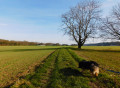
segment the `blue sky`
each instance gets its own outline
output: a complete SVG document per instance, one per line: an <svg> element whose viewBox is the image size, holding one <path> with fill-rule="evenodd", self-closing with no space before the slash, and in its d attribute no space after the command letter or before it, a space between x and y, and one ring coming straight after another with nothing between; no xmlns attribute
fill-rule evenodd
<svg viewBox="0 0 120 88"><path fill-rule="evenodd" d="M81 0L0 0L0 39L17 40L24 40L38 42L44 42L61 43L65 43L70 44L75 43L74 41L70 40L71 39L67 36L62 34L64 33L60 30L61 28L61 15L69 10L69 8L75 6L77 3L83 1ZM119 2L118 0L103 0L102 2L103 16L106 16L109 12L112 6ZM88 42L89 43L94 42L90 40L86 42Z"/></svg>

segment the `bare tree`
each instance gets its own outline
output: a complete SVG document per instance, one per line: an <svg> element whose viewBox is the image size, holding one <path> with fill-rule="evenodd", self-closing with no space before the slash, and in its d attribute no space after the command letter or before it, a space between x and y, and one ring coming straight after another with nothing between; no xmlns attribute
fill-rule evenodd
<svg viewBox="0 0 120 88"><path fill-rule="evenodd" d="M90 37L90 35L94 34L96 30L98 19L99 21L99 14L100 10L99 7L100 7L99 3L93 0L91 1L86 1L86 0L82 3L77 4L75 7L74 7L69 10L69 11L62 15L63 31L71 37L77 42L78 46L78 48L82 48L80 47L83 46L84 42L85 44L86 39Z"/></svg>
<svg viewBox="0 0 120 88"><path fill-rule="evenodd" d="M112 14L108 17L107 17L104 19L103 19L101 28L103 32L103 36L105 36L105 38L114 39L120 40L120 4L119 4L115 6L114 6L112 10Z"/></svg>

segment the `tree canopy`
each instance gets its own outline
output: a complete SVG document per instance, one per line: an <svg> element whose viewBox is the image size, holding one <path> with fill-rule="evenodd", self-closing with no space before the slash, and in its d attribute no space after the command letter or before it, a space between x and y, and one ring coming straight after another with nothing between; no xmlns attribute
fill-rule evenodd
<svg viewBox="0 0 120 88"><path fill-rule="evenodd" d="M77 6L73 7L67 12L62 15L63 31L71 37L77 42L78 46L78 48L81 48L86 41L86 39L90 37L93 33L94 34L97 29L98 22L100 17L99 15L100 11L99 7L100 7L99 3L93 0L91 1L85 1L76 5Z"/></svg>

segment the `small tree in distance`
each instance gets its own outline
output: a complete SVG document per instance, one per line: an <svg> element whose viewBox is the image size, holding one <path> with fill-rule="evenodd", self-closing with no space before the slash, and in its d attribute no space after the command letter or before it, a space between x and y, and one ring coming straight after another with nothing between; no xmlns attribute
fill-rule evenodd
<svg viewBox="0 0 120 88"><path fill-rule="evenodd" d="M93 0L92 1L88 1L86 0L82 3L77 4L75 7L74 7L69 10L69 11L62 15L63 31L71 37L77 42L78 46L78 48L82 49L81 48L81 46L83 46L87 38L88 38L93 34L94 34L97 28L97 24L100 17L99 16L100 11L99 8L100 6L98 2Z"/></svg>

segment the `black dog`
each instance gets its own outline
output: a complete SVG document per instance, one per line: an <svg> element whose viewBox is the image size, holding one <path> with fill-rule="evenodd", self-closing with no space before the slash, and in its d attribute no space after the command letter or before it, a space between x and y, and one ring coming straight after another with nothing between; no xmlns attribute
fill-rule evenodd
<svg viewBox="0 0 120 88"><path fill-rule="evenodd" d="M90 71L93 75L98 76L99 72L99 65L94 61L88 61L82 60L84 61L79 62L79 68L82 68L83 70L86 69L90 70Z"/></svg>

